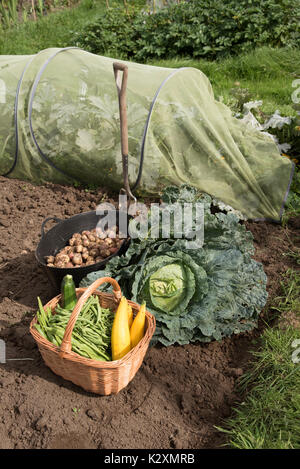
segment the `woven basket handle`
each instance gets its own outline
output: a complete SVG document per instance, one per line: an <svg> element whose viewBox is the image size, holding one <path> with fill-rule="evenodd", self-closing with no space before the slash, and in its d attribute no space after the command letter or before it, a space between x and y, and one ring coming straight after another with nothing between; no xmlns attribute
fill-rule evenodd
<svg viewBox="0 0 300 469"><path fill-rule="evenodd" d="M88 298L94 293L101 284L108 282L113 286L113 292L117 301L121 299L122 294L121 289L117 281L112 278L108 277L103 277L98 279L89 286L81 296L78 301L71 315L68 323L66 327L63 339L61 344L59 353L60 357L64 358L67 353L71 352L72 345L71 344L71 340L73 329L83 306Z"/></svg>

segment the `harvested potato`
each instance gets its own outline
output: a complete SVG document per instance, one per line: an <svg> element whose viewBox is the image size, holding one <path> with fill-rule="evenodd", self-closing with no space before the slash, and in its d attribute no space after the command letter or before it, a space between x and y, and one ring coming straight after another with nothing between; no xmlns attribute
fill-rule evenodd
<svg viewBox="0 0 300 469"><path fill-rule="evenodd" d="M70 261L70 257L66 254L58 254L55 258L55 264L57 264L59 262L63 262L64 264L69 262Z"/></svg>
<svg viewBox="0 0 300 469"><path fill-rule="evenodd" d="M110 256L111 254L109 249L102 249L100 252L101 257L105 258Z"/></svg>
<svg viewBox="0 0 300 469"><path fill-rule="evenodd" d="M83 251L82 256L83 261L86 261L88 259L89 255L89 253L88 252L84 252Z"/></svg>
<svg viewBox="0 0 300 469"><path fill-rule="evenodd" d="M76 268L94 264L99 262L103 262L106 258L118 252L124 240L119 238L119 231L117 225L107 230L102 230L96 229L90 230L85 230L81 233L74 233L68 242L67 246L61 249L59 253L54 256L46 256L45 258L46 262L49 267L68 268Z"/></svg>
<svg viewBox="0 0 300 469"><path fill-rule="evenodd" d="M72 259L73 264L76 265L82 265L82 257L80 253L76 253L76 255L75 253Z"/></svg>
<svg viewBox="0 0 300 469"><path fill-rule="evenodd" d="M107 246L111 246L113 244L113 240L110 238L105 238L105 240L104 241Z"/></svg>
<svg viewBox="0 0 300 469"><path fill-rule="evenodd" d="M46 259L47 264L54 264L55 260L55 257L53 256L47 256Z"/></svg>
<svg viewBox="0 0 300 469"><path fill-rule="evenodd" d="M98 249L91 249L90 251L89 249L89 254L92 258L96 258L97 257L99 252Z"/></svg>

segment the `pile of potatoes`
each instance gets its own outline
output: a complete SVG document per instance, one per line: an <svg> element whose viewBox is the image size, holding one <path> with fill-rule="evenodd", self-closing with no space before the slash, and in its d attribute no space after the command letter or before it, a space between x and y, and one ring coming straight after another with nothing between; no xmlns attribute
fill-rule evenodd
<svg viewBox="0 0 300 469"><path fill-rule="evenodd" d="M68 268L88 266L102 261L119 250L124 240L119 238L118 229L116 226L108 232L99 231L97 234L96 229L89 231L86 230L81 233L74 233L68 243L59 253L54 256L46 256L46 262L48 267Z"/></svg>

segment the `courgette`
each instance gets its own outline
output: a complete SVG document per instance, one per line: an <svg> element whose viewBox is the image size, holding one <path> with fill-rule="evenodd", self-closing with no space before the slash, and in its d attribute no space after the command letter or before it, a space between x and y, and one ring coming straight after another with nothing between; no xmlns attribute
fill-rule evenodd
<svg viewBox="0 0 300 469"><path fill-rule="evenodd" d="M128 304L126 299L123 295L117 309L112 327L111 338L111 342L112 360L119 360L129 352L131 347L130 344L130 335L128 319Z"/></svg>
<svg viewBox="0 0 300 469"><path fill-rule="evenodd" d="M74 281L72 275L67 275L63 278L61 286L61 305L63 309L68 310L73 310L77 302L76 289Z"/></svg>
<svg viewBox="0 0 300 469"><path fill-rule="evenodd" d="M139 311L133 321L130 331L131 348L135 347L140 341L143 338L145 331L146 309L146 305L144 301L141 306Z"/></svg>

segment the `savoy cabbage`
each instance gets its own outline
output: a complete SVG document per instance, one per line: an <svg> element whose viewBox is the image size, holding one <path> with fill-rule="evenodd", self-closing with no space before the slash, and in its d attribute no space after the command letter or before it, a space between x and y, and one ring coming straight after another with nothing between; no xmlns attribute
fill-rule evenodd
<svg viewBox="0 0 300 469"><path fill-rule="evenodd" d="M111 258L104 270L91 273L81 282L81 286L88 286L98 277L108 275L114 277L119 283L125 296L139 303L146 299L147 307L155 316L157 323L154 340L166 345L181 344L198 341L206 342L253 329L256 325L258 317L267 300L266 277L262 265L253 259L254 250L252 234L240 222L235 213L211 213L212 200L209 195L198 194L196 190L184 184L181 188L169 187L164 192L163 201L169 203L203 202L204 208L204 243L201 248L193 249L188 248L185 239L176 239L171 229L170 239L132 239L128 249L123 256Z"/></svg>

